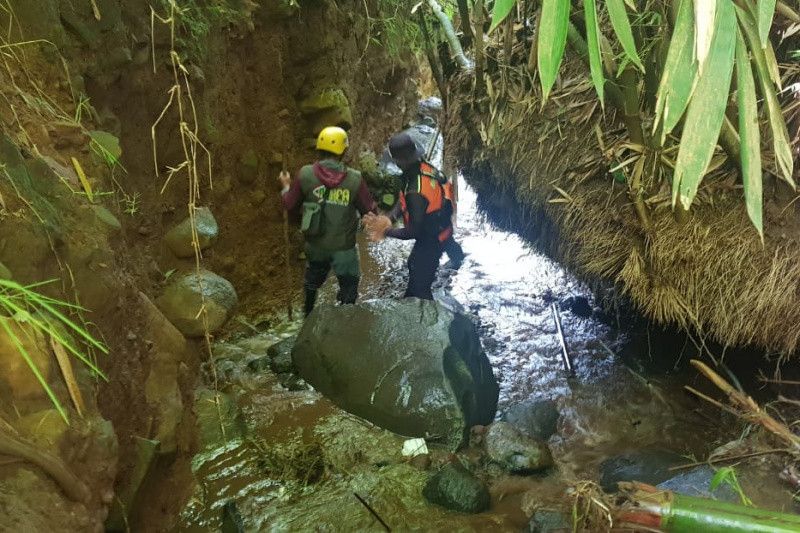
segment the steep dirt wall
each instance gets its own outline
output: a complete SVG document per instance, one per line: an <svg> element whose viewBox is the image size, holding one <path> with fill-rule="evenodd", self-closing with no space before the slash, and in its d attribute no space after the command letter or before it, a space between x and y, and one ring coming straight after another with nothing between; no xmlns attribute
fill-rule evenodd
<svg viewBox="0 0 800 533"><path fill-rule="evenodd" d="M163 243L163 234L187 217L188 180L179 172L162 193L168 170L183 161L176 106L166 113L156 131L159 168L155 169L150 129L169 99L172 78L169 28L156 19L152 36L150 5L138 0L102 0L82 2L12 0L13 16L1 14L3 27L13 29L4 39L15 53L0 74L4 99L0 106L3 133L0 144L0 278L9 275L22 284L56 278L43 292L85 306L83 325L106 344L110 354L97 356L109 382L94 380L78 366L79 382L90 404L87 419L43 442L38 437L39 426L26 419L52 415L49 400L30 383L29 372L9 343L0 343L5 367L0 392L0 413L19 433L60 456L91 489L91 500L72 503L43 471L24 463L0 466L0 501L21 511L0 519L2 525L27 524L38 530L100 530L112 503L123 502L132 525L147 529L169 523L183 494L170 480L188 473L187 455L193 450L192 392L205 352L201 342L187 341L153 304L173 272L194 269L194 260L176 259ZM239 296L239 311L253 323L283 309L293 291L284 267L283 223L275 178L282 166L294 171L314 157L312 139L322 121L351 126L351 160L367 149L379 150L389 133L403 126L415 100L413 57L389 57L374 24L380 15L377 2L302 2L298 9L280 1L187 2L186 18L177 27L178 51L190 84L197 113L198 135L212 156L212 177L201 164L200 205L210 207L219 224L219 239L204 257L204 265L231 281ZM43 344L39 358L59 398L77 421L52 352ZM100 130L117 137L122 153L118 163L108 164L87 133ZM150 469L161 480L135 498L152 438L158 438L161 446ZM302 264L296 234L291 230L292 283L298 286ZM91 202L71 158L78 160L95 194ZM15 379L37 392L23 402L15 394ZM167 17L166 1L152 1L160 17ZM124 527L119 509L113 509L113 527ZM319 97L333 94L336 105L319 104ZM206 11L203 6L227 6L229 11ZM143 516L130 508L148 508ZM365 6L374 22L367 22Z"/></svg>
<svg viewBox="0 0 800 533"><path fill-rule="evenodd" d="M697 335L730 346L752 346L786 355L796 352L800 338L800 271L797 267L800 248L796 230L800 216L789 187L768 178L765 188L765 243L763 247L747 218L740 186L729 180L707 180L690 214L682 219L671 212L669 184L645 198L652 221L652 231L644 230L634 210L627 183L615 180L608 170L618 162L622 127L611 110L602 114L583 65L573 57L568 60L555 94L545 106L526 78L512 71L503 82L497 70L492 75L494 93L475 99L469 77L452 81L457 96L450 108L449 151L495 214L509 219L516 229L591 283L616 286L616 293L657 323L678 325Z"/></svg>

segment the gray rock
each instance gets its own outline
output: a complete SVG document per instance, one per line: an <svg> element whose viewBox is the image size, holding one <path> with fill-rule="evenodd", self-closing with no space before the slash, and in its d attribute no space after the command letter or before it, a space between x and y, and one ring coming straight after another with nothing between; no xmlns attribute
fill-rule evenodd
<svg viewBox="0 0 800 533"><path fill-rule="evenodd" d="M524 435L518 430L506 422L495 422L488 429L484 441L487 453L490 459L500 464L507 470L513 473L526 474L548 468L553 465L553 459L550 450L546 444Z"/></svg>
<svg viewBox="0 0 800 533"><path fill-rule="evenodd" d="M528 531L531 533L544 533L567 532L571 532L572 528L570 523L566 516L561 512L553 510L542 509L536 511L531 518Z"/></svg>
<svg viewBox="0 0 800 533"><path fill-rule="evenodd" d="M417 109L417 121L427 125L435 126L438 121L443 108L442 100L437 97L429 97L419 101Z"/></svg>
<svg viewBox="0 0 800 533"><path fill-rule="evenodd" d="M194 408L198 429L198 442L201 449L208 449L223 443L240 438L244 432L244 425L237 405L229 396L221 392L217 392L207 389L198 389L195 395Z"/></svg>
<svg viewBox="0 0 800 533"><path fill-rule="evenodd" d="M739 499L733 489L728 484L722 484L713 491L710 490L710 483L715 474L715 470L707 465L703 465L696 468L683 472L676 476L668 480L657 485L658 489L669 490L681 494L705 498L710 498L734 503L738 503Z"/></svg>
<svg viewBox="0 0 800 533"><path fill-rule="evenodd" d="M589 303L588 299L584 296L570 296L560 301L559 305L562 310L568 310L574 315L583 318L587 318L591 316L593 312L593 309Z"/></svg>
<svg viewBox="0 0 800 533"><path fill-rule="evenodd" d="M470 427L489 424L494 418L498 396L498 386L473 324L465 315L451 313L436 302L405 298L401 301L375 300L348 306L318 306L306 320L292 351L293 362L301 377L344 409L387 429L406 436L436 438L454 450L462 444Z"/></svg>
<svg viewBox="0 0 800 533"><path fill-rule="evenodd" d="M238 298L234 288L229 281L207 270L202 270L174 276L173 280L156 302L159 308L170 321L185 335L191 337L202 337L205 333L203 316L198 316L202 306L205 302L208 329L211 334L217 332L224 324L237 304Z"/></svg>
<svg viewBox="0 0 800 533"><path fill-rule="evenodd" d="M165 242L174 255L180 258L194 257L194 252L191 220L188 217L169 231L164 238ZM197 233L198 243L201 250L207 249L216 241L219 231L218 224L209 208L205 207L200 207L195 212L195 224Z"/></svg>
<svg viewBox="0 0 800 533"><path fill-rule="evenodd" d="M12 279L12 274L10 270L2 263L0 263L0 279L8 280Z"/></svg>
<svg viewBox="0 0 800 533"><path fill-rule="evenodd" d="M477 478L461 465L447 464L436 473L431 476L423 489L423 496L430 502L458 512L471 513L477 513L487 510L490 505L490 496L486 484Z"/></svg>
<svg viewBox="0 0 800 533"><path fill-rule="evenodd" d="M617 483L623 481L637 481L655 486L673 477L674 473L669 468L687 462L684 458L676 453L661 449L644 449L627 453L607 459L600 464L600 484L602 489L607 492L613 492L618 490Z"/></svg>
<svg viewBox="0 0 800 533"><path fill-rule="evenodd" d="M296 336L291 336L269 347L268 352L271 362L271 369L276 373L288 373L296 371L292 361L292 350L296 341Z"/></svg>
<svg viewBox="0 0 800 533"><path fill-rule="evenodd" d="M503 415L501 419L509 423L527 436L545 441L556 432L559 415L559 411L555 402L551 400L536 400L534 401L527 401L511 406Z"/></svg>
<svg viewBox="0 0 800 533"><path fill-rule="evenodd" d="M134 436L135 446L134 463L131 472L126 476L124 486L118 487L105 524L106 531L122 531L126 530L128 516L143 482L147 474L156 458L159 447L159 441L146 439Z"/></svg>

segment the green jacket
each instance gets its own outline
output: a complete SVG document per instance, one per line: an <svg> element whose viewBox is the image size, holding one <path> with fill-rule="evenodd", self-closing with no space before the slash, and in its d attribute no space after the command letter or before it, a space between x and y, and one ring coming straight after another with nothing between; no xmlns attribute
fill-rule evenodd
<svg viewBox="0 0 800 533"><path fill-rule="evenodd" d="M364 213L375 209L374 202L370 196L360 172L350 168L338 161L331 159L325 159L314 164L305 166L300 170L298 182L303 202L322 201L321 211L322 221L322 230L319 235L306 238L307 244L323 250L334 251L346 250L355 247L359 220L359 212Z"/></svg>

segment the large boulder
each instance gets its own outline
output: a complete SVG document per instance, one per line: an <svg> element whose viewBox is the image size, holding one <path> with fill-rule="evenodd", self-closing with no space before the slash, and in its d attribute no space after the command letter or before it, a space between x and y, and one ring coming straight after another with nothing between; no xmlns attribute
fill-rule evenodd
<svg viewBox="0 0 800 533"><path fill-rule="evenodd" d="M530 437L542 440L547 440L556 432L559 416L558 408L555 402L551 400L530 400L511 406L503 415L501 419L509 423Z"/></svg>
<svg viewBox="0 0 800 533"><path fill-rule="evenodd" d="M207 325L209 333L215 333L224 325L238 302L238 298L234 288L230 282L210 271L200 270L177 275L156 302L157 306L179 331L189 337L203 337ZM207 324L204 324L204 318L200 312L204 303L207 316Z"/></svg>
<svg viewBox="0 0 800 533"><path fill-rule="evenodd" d="M401 435L437 439L455 450L462 444L470 426L490 424L495 415L499 389L473 323L464 315L451 312L436 302L407 299L400 301L375 300L347 306L318 306L306 320L293 348L292 357L296 369L305 380L344 409Z"/></svg>
<svg viewBox="0 0 800 533"><path fill-rule="evenodd" d="M631 451L604 460L599 467L600 487L607 492L613 492L618 490L618 482L637 481L652 485L657 485L666 481L673 477L674 473L671 468L685 463L686 459L677 453L668 450L657 448L646 448L641 450Z"/></svg>
<svg viewBox="0 0 800 533"><path fill-rule="evenodd" d="M195 253L194 248L194 241L191 218L187 218L170 230L164 237L165 242L174 255L180 258L184 258L193 257ZM195 211L194 224L197 235L197 240L200 250L204 250L210 247L215 241L218 235L219 230L217 222L209 208L205 207L200 207Z"/></svg>
<svg viewBox="0 0 800 533"><path fill-rule="evenodd" d="M485 443L487 454L491 460L501 465L511 473L527 474L548 468L553 465L553 459L550 450L546 444L523 434L507 422L496 422L489 427L485 437Z"/></svg>

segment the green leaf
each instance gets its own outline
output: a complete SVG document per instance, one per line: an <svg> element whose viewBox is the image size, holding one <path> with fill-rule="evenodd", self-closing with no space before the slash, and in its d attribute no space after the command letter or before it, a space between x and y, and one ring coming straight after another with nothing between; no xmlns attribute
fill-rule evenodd
<svg viewBox="0 0 800 533"><path fill-rule="evenodd" d="M709 487L709 491L712 492L718 488L722 483L728 480L733 471L732 467L723 467L716 471L710 482Z"/></svg>
<svg viewBox="0 0 800 533"><path fill-rule="evenodd" d="M698 65L695 60L694 47L694 17L692 7L692 0L680 0L676 22L659 86L657 91L656 110L653 132L661 125L660 145L663 145L665 139L678 123L685 110L696 85Z"/></svg>
<svg viewBox="0 0 800 533"><path fill-rule="evenodd" d="M489 33L493 32L507 17L510 14L516 3L516 0L496 0L496 1L492 10L492 20Z"/></svg>
<svg viewBox="0 0 800 533"><path fill-rule="evenodd" d="M537 43L537 52L538 66L543 93L543 101L547 100L558 73L566 45L570 6L570 0L542 0L542 6L541 17L539 26L540 30Z"/></svg>
<svg viewBox="0 0 800 533"><path fill-rule="evenodd" d="M771 27L776 5L776 0L758 0L758 30L760 43L762 48L765 48L769 42L769 32Z"/></svg>
<svg viewBox="0 0 800 533"><path fill-rule="evenodd" d="M699 72L703 73L705 65L712 43L716 19L715 15L717 8L717 0L694 0L695 18L695 49ZM723 3L727 3L731 0L723 0Z"/></svg>
<svg viewBox="0 0 800 533"><path fill-rule="evenodd" d="M739 122L741 165L745 199L748 216L758 232L763 244L762 183L762 176L758 114L755 84L745 42L737 27L736 59L737 87Z"/></svg>
<svg viewBox="0 0 800 533"><path fill-rule="evenodd" d="M600 45L600 30L597 18L596 5L595 0L584 0L584 10L586 29L587 42L589 57L591 77L602 107L604 108L604 89L605 79L603 69Z"/></svg>
<svg viewBox="0 0 800 533"><path fill-rule="evenodd" d="M751 15L736 5L736 12L738 16L739 24L745 35L754 62L762 96L767 105L768 115L776 162L779 174L792 188L796 188L792 175L793 165L793 157L786 124L775 92L775 88L771 79L769 68L764 50L760 47L760 43L754 21Z"/></svg>
<svg viewBox="0 0 800 533"><path fill-rule="evenodd" d="M725 113L733 70L736 38L736 18L732 3L726 0L720 3L716 16L715 27L705 69L700 75L696 88L688 107L684 130L681 139L673 180L672 203L674 207L679 198L683 209L689 209L715 150Z"/></svg>
<svg viewBox="0 0 800 533"><path fill-rule="evenodd" d="M612 25L626 55L640 70L645 71L637 52L636 47L624 2L624 0L607 0L606 5L607 9Z"/></svg>

